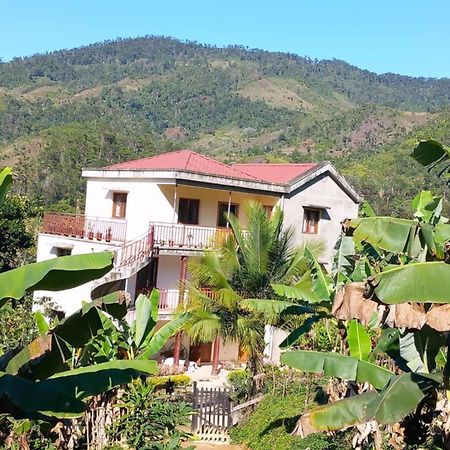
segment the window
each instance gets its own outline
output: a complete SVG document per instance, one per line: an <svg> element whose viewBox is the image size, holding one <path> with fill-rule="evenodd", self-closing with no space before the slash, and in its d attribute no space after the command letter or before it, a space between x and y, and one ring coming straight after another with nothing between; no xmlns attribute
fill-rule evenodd
<svg viewBox="0 0 450 450"><path fill-rule="evenodd" d="M117 218L125 218L126 212L127 193L114 192L113 195L113 202L112 217Z"/></svg>
<svg viewBox="0 0 450 450"><path fill-rule="evenodd" d="M217 227L225 227L227 226L227 222L226 215L228 212L228 205L230 205L226 202L220 202L219 201L218 206ZM238 214L239 205L231 202L230 207L230 213L236 216L237 218Z"/></svg>
<svg viewBox="0 0 450 450"><path fill-rule="evenodd" d="M304 208L303 229L303 233L312 234L318 234L319 228L319 223L321 216L321 209L314 209Z"/></svg>
<svg viewBox="0 0 450 450"><path fill-rule="evenodd" d="M57 247L56 246L55 251L57 257L68 256L72 254L72 250L71 248L61 247Z"/></svg>
<svg viewBox="0 0 450 450"><path fill-rule="evenodd" d="M184 224L189 224L198 225L199 221L199 199L194 199L180 198L179 203L178 218L178 222Z"/></svg>

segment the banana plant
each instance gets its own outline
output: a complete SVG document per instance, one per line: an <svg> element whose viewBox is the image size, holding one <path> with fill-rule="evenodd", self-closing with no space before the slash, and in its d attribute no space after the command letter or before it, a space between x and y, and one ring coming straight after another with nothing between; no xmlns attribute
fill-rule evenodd
<svg viewBox="0 0 450 450"><path fill-rule="evenodd" d="M13 349L0 357L0 412L8 414L16 418L45 419L79 416L85 411L84 399L104 392L117 385L127 383L143 374L153 374L156 369L156 363L147 359L137 360L110 360L97 364L90 364L83 367L74 367L74 357L92 337L98 335L103 328L104 320L112 318L116 320L123 318L127 310L126 300L117 293L85 305L78 311L53 327L47 325L41 313L37 315L39 323L40 336L22 349ZM67 256L24 266L0 274L0 309L10 299L20 300L26 292L40 289L54 291L72 288L105 275L112 268L113 256L109 251L97 254ZM7 168L0 171L0 202L3 201L12 183L12 170Z"/></svg>
<svg viewBox="0 0 450 450"><path fill-rule="evenodd" d="M154 288L149 297L140 293L135 303L135 318L130 324L121 317L116 317L113 321L102 313L102 332L94 336L88 341L80 354L79 359L80 364L96 363L114 359L125 358L133 360L146 360L163 348L169 338L173 336L189 322L190 318L189 314L181 314L160 328L156 327L158 317L159 291Z"/></svg>
<svg viewBox="0 0 450 450"><path fill-rule="evenodd" d="M433 402L435 397L429 393L441 391L449 372L446 355L448 348L445 335L450 329L450 321L445 318L450 311L450 271L447 252L450 235L450 226L442 215L442 198L433 196L430 192L422 192L412 201L414 219L403 219L376 216L372 214L345 222L345 232L337 244L332 287L333 314L339 319L347 321L347 339L350 355L293 350L285 352L281 358L283 363L301 370L332 376L370 386L369 391L361 392L361 385L355 385L351 396L340 401L316 408L302 415L299 421L299 428L304 435L320 431L337 430L375 419L379 424L391 424L402 420L406 415L415 412L420 402ZM365 323L379 323L383 328L378 344L372 350L370 338L359 320ZM390 357L395 368L393 372L375 363L380 353ZM299 289L294 294L302 295Z"/></svg>
<svg viewBox="0 0 450 450"><path fill-rule="evenodd" d="M413 343L409 352L405 352L399 335L393 340L386 341L384 352L394 354L398 353L410 363L420 361L423 372L413 371L407 366L402 366L409 371L400 375L384 367L371 362L380 352L380 348L371 349L369 337L360 323L352 321L348 328L348 339L350 350L350 356L334 353L325 353L297 350L285 352L281 357L281 362L294 368L313 373L322 373L326 377L336 377L343 380L369 384L372 390L358 392L358 386L354 386L353 395L342 400L315 408L302 415L298 422L303 436L317 432L339 430L368 421L375 420L381 424L392 424L401 420L408 414L413 412L430 391L435 390L443 382L442 373L429 373L423 363L427 356L436 357L442 342L431 341L428 348L419 353Z"/></svg>
<svg viewBox="0 0 450 450"><path fill-rule="evenodd" d="M447 180L447 184L449 183L450 175L450 147L444 145L432 139L421 140L414 149L411 156L421 165L427 167L429 171L439 167L438 176L444 176Z"/></svg>

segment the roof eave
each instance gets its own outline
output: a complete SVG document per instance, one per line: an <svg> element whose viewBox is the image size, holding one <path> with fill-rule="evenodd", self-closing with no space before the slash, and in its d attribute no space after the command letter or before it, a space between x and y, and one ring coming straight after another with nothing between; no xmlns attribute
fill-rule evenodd
<svg viewBox="0 0 450 450"><path fill-rule="evenodd" d="M285 193L285 186L283 185L270 183L257 180L248 180L235 177L228 177L185 170L140 169L116 169L94 168L86 168L82 170L82 176L86 178L113 178L126 179L135 178L161 180L185 180L226 186L243 188L247 189L265 191L276 194L281 195Z"/></svg>

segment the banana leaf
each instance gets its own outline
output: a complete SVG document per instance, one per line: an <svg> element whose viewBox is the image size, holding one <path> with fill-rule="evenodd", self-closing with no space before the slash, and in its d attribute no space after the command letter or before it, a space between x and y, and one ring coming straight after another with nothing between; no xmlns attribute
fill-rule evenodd
<svg viewBox="0 0 450 450"><path fill-rule="evenodd" d="M363 326L355 319L348 324L347 331L347 338L351 357L361 360L366 361L369 359L369 354L371 351L371 339L369 335Z"/></svg>
<svg viewBox="0 0 450 450"><path fill-rule="evenodd" d="M414 149L411 156L420 164L431 170L436 167L439 167L438 177L444 175L448 179L450 172L450 148L432 139L427 140L421 140Z"/></svg>
<svg viewBox="0 0 450 450"><path fill-rule="evenodd" d="M368 217L350 220L349 228L354 238L362 242L367 242L372 245L386 251L398 254L409 252L413 257L419 252L414 246L418 224L419 222L412 220L389 217Z"/></svg>
<svg viewBox="0 0 450 450"><path fill-rule="evenodd" d="M342 379L360 382L368 382L376 389L382 389L393 376L392 372L384 368L371 363L336 353L324 353L313 351L305 351L298 350L287 352L281 355L281 362L291 367L302 370L307 372L322 373L327 377L337 377Z"/></svg>
<svg viewBox="0 0 450 450"><path fill-rule="evenodd" d="M427 392L436 387L442 382L442 375L436 374L407 373L402 375L396 375L391 378L385 388L381 391L377 397L367 404L365 420L375 420L379 423L384 424L392 424L399 421L410 413L414 411Z"/></svg>
<svg viewBox="0 0 450 450"><path fill-rule="evenodd" d="M58 373L47 379L36 383L39 386L49 387L61 392L66 392L76 398L82 399L91 396L104 392L118 385L125 384L129 382L143 374L150 375L156 373L157 368L156 361L148 360L118 360L80 368Z"/></svg>
<svg viewBox="0 0 450 450"><path fill-rule="evenodd" d="M285 349L290 347L296 344L300 340L303 335L307 333L311 330L313 325L323 317L319 315L315 315L306 319L303 324L291 332L287 337L279 346L280 349Z"/></svg>
<svg viewBox="0 0 450 450"><path fill-rule="evenodd" d="M16 376L0 372L0 413L9 414L16 418L39 418L41 412L54 412L48 415L61 416L65 417L71 415L76 416L81 415L85 409L85 404L79 399L69 393L56 390L54 386L48 385L44 385Z"/></svg>
<svg viewBox="0 0 450 450"><path fill-rule="evenodd" d="M69 289L99 278L109 272L113 266L113 255L109 252L102 252L77 255L65 256L23 266L0 274L0 307L3 306L8 299L21 299L26 291L43 290L57 291Z"/></svg>
<svg viewBox="0 0 450 450"><path fill-rule="evenodd" d="M0 171L0 205L2 204L4 200L7 193L11 186L13 181L12 174L12 169L8 167L7 167Z"/></svg>
<svg viewBox="0 0 450 450"><path fill-rule="evenodd" d="M370 391L362 394L349 397L339 401L316 407L302 415L300 419L303 435L305 436L312 433L328 431L334 431L341 430L360 423L364 421L366 414L366 408L368 404L377 398L378 394L374 391Z"/></svg>
<svg viewBox="0 0 450 450"><path fill-rule="evenodd" d="M147 359L162 349L166 343L169 338L173 336L183 328L191 319L190 314L182 314L164 325L152 335L152 337L145 348L143 348L141 353L136 357L139 359Z"/></svg>
<svg viewBox="0 0 450 450"><path fill-rule="evenodd" d="M425 262L398 266L375 275L372 283L375 287L375 296L382 302L388 304L395 304L407 302L428 303L450 303L450 265L443 262Z"/></svg>

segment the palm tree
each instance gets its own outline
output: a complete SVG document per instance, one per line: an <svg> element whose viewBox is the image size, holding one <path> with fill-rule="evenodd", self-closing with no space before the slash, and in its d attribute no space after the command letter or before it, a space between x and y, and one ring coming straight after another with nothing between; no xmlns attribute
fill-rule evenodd
<svg viewBox="0 0 450 450"><path fill-rule="evenodd" d="M190 264L189 298L183 310L191 314L191 320L185 330L194 343L205 342L233 341L238 343L241 349L249 358L249 368L254 376L260 371L265 344L264 339L265 325L273 325L282 323L282 312L293 304L278 297L272 288L272 284L290 285L296 283L307 268L304 257L304 248L295 248L293 244L293 229L283 227L283 213L278 207L270 217L261 204L253 202L246 205L246 214L248 218L248 229L244 232L233 214L227 217L232 230L215 251L206 253L199 259ZM321 251L320 243L315 250Z"/></svg>

